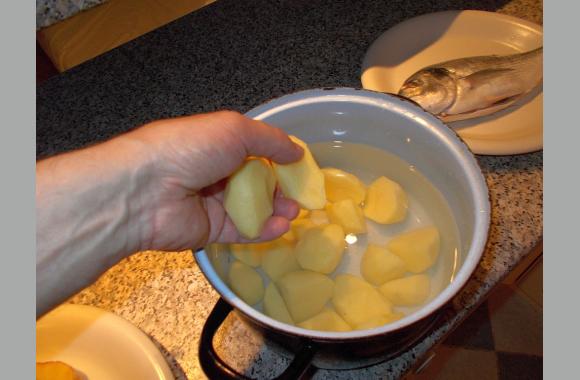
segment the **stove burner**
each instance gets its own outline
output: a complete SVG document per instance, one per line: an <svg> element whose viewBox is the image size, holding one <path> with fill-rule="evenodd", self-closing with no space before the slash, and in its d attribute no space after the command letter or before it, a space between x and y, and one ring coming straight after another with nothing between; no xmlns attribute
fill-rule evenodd
<svg viewBox="0 0 580 380"><path fill-rule="evenodd" d="M337 343L317 342L280 333L270 328L262 327L251 321L240 313L234 313L242 323L244 333L262 337L264 345L271 351L290 362L286 370L275 379L298 379L305 373L312 374L318 369L338 371L343 370L353 370L373 366L390 360L408 350L421 340L427 336L437 322L444 316L446 308L438 312L402 330L380 336L354 342L341 342ZM213 344L214 337L226 319L233 309L227 302L220 298L214 307L203 328L200 341L199 354L200 363L206 375L211 379L251 379L236 370L220 357ZM228 348L243 345L248 342L232 342L228 340L227 344Z"/></svg>

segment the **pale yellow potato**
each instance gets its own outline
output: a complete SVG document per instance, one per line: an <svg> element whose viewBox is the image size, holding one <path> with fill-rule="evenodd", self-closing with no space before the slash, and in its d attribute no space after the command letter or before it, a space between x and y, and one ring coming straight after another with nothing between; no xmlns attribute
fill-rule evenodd
<svg viewBox="0 0 580 380"><path fill-rule="evenodd" d="M335 279L334 293L332 299L332 304L339 315L353 328L359 326L377 318L388 315L392 313L392 305L371 285L360 277L349 274L340 274Z"/></svg>
<svg viewBox="0 0 580 380"><path fill-rule="evenodd" d="M301 208L299 211L299 213L296 218L297 219L299 219L304 218L308 216L310 212L310 210L305 209Z"/></svg>
<svg viewBox="0 0 580 380"><path fill-rule="evenodd" d="M336 202L348 199L354 200L355 204L359 205L364 201L366 193L366 187L363 182L358 179L355 175L336 168L325 168L322 169L325 178L326 194L328 201L332 202Z"/></svg>
<svg viewBox="0 0 580 380"><path fill-rule="evenodd" d="M230 244L229 249L230 253L238 260L252 267L256 267L260 266L262 259L263 254L265 253L269 246L268 243L241 243L239 244Z"/></svg>
<svg viewBox="0 0 580 380"><path fill-rule="evenodd" d="M362 209L351 199L345 199L328 205L326 209L328 217L331 223L341 225L346 234L359 234L366 233L366 221Z"/></svg>
<svg viewBox="0 0 580 380"><path fill-rule="evenodd" d="M404 314L400 312L394 312L390 314L382 315L373 318L368 320L358 325L357 325L352 329L356 330L361 330L370 329L382 326L391 323L404 317Z"/></svg>
<svg viewBox="0 0 580 380"><path fill-rule="evenodd" d="M278 239L268 244L267 248L262 257L262 268L271 280L276 280L283 275L289 272L295 271L300 269L295 256L293 244L284 239Z"/></svg>
<svg viewBox="0 0 580 380"><path fill-rule="evenodd" d="M333 294L334 282L327 276L316 272L308 271L297 271L284 274L276 283L279 291L295 323L300 323L320 313Z"/></svg>
<svg viewBox="0 0 580 380"><path fill-rule="evenodd" d="M299 327L312 330L323 331L339 332L350 331L351 327L336 313L333 309L326 307L323 311L316 315L298 324Z"/></svg>
<svg viewBox="0 0 580 380"><path fill-rule="evenodd" d="M319 226L308 229L296 245L295 250L296 258L300 266L304 269L326 274L333 272L340 263L345 248L344 233L341 226L334 224L329 224L324 226Z"/></svg>
<svg viewBox="0 0 580 380"><path fill-rule="evenodd" d="M293 232L294 232L295 240L297 240L301 239L305 232L311 228L315 227L317 225L309 218L305 218L301 219L296 219L292 221L290 227Z"/></svg>
<svg viewBox="0 0 580 380"><path fill-rule="evenodd" d="M270 165L265 159L257 158L249 158L228 180L225 190L223 204L228 215L240 233L240 234L249 239L254 239L259 237L265 223L273 213L273 202L276 179Z"/></svg>
<svg viewBox="0 0 580 380"><path fill-rule="evenodd" d="M384 296L393 304L399 306L415 306L420 305L426 301L430 293L430 277L425 274L418 274L395 280L383 284L379 289Z"/></svg>
<svg viewBox="0 0 580 380"><path fill-rule="evenodd" d="M295 231L290 228L287 232L282 235L281 237L291 243L296 241L297 239Z"/></svg>
<svg viewBox="0 0 580 380"><path fill-rule="evenodd" d="M263 303L263 307L264 313L270 317L279 321L287 324L294 325L294 323L286 305L276 286L273 282L270 282L266 288L264 295Z"/></svg>
<svg viewBox="0 0 580 380"><path fill-rule="evenodd" d="M373 244L369 244L361 260L360 269L361 269L361 273L365 280L374 285L379 286L388 281L403 277L406 271L406 266L404 261L398 256L394 254L387 249Z"/></svg>
<svg viewBox="0 0 580 380"><path fill-rule="evenodd" d="M395 237L387 243L387 249L401 258L405 263L407 270L413 273L420 273L430 268L436 261L439 255L440 249L440 237L439 232L435 226L421 228L403 233Z"/></svg>
<svg viewBox="0 0 580 380"><path fill-rule="evenodd" d="M381 176L369 185L367 190L363 212L366 217L380 224L391 224L400 222L404 220L407 214L408 202L406 194L399 184L383 176Z"/></svg>
<svg viewBox="0 0 580 380"><path fill-rule="evenodd" d="M254 305L262 300L264 293L264 284L262 278L258 272L251 267L239 261L235 261L230 265L229 274L228 272L229 285L235 294L239 296L243 301L250 305Z"/></svg>
<svg viewBox="0 0 580 380"><path fill-rule="evenodd" d="M325 210L312 210L309 215L310 220L316 225L322 225L329 224L329 219L327 214Z"/></svg>
<svg viewBox="0 0 580 380"><path fill-rule="evenodd" d="M303 141L294 136L290 136L293 142L301 146L304 150L304 155L302 159L294 163L284 165L274 163L274 171L283 194L287 197L295 200L299 203L301 207L309 210L322 209L326 203L326 197L324 181L324 176L308 147Z"/></svg>

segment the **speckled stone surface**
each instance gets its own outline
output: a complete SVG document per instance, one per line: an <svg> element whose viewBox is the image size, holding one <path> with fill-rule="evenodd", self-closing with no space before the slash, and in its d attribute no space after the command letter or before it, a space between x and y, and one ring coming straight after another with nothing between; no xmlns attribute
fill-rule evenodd
<svg viewBox="0 0 580 380"><path fill-rule="evenodd" d="M82 11L89 9L108 0L36 0L36 26L37 30L51 25L65 19L69 18Z"/></svg>
<svg viewBox="0 0 580 380"><path fill-rule="evenodd" d="M220 0L213 4L47 81L37 89L37 154L39 158L102 140L154 119L227 108L244 112L268 99L301 89L328 86L360 87L360 63L367 48L382 32L407 18L435 11L453 9L481 9L510 14L542 24L542 2L537 0L491 1L378 1L352 2L315 0L239 1ZM218 297L199 270L189 252L174 253L142 252L116 265L95 284L72 298L71 302L97 306L122 316L146 332L163 352L178 379L204 378L198 359L199 336L206 319ZM453 300L451 311L422 341L395 359L362 370L338 371L319 370L313 376L317 379L399 378L477 306L494 286L542 240L543 174L542 152L510 157L478 157L490 189L492 205L492 222L488 245L480 265L467 285ZM257 378L267 378L279 373L289 362L287 355L244 324L236 315L229 317L216 338L217 349L222 357L240 371Z"/></svg>

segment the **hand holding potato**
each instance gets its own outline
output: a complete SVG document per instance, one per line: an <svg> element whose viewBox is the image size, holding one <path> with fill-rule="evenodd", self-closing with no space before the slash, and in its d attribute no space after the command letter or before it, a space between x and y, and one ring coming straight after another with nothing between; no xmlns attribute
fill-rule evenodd
<svg viewBox="0 0 580 380"><path fill-rule="evenodd" d="M264 157L277 164L290 164L302 158L303 150L282 131L234 112L220 112L156 121L103 143L39 161L36 167L37 273L37 314L41 315L94 281L112 265L134 252L148 249L174 251L197 249L214 242L245 242L226 213L223 204L225 179L241 167L249 156ZM285 233L299 210L296 202L276 196L273 200L273 213L264 222L258 240L269 240Z"/></svg>

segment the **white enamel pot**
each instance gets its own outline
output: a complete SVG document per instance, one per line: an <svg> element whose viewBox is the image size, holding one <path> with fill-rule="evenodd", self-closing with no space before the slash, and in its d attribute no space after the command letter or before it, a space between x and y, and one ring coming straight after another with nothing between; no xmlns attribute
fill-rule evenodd
<svg viewBox="0 0 580 380"><path fill-rule="evenodd" d="M234 309L249 323L277 341L286 341L298 351L295 360L280 378L293 378L307 367L312 360L326 352L346 351L358 356L375 355L390 343L404 340L413 330L417 330L450 301L466 283L479 263L487 240L490 218L490 205L486 183L474 155L453 130L412 102L393 95L349 88L332 88L301 91L272 100L249 111L246 116L262 120L302 139L308 143L338 140L348 142L366 144L398 156L416 167L443 195L457 223L459 235L461 257L452 282L420 309L395 322L374 329L345 332L328 332L308 330L282 323L267 316L243 302L218 275L205 250L196 251L195 257L205 276L221 297L207 323L201 340L200 357L203 368L210 377L231 378L240 376L218 357L211 346L211 338L229 311Z"/></svg>

